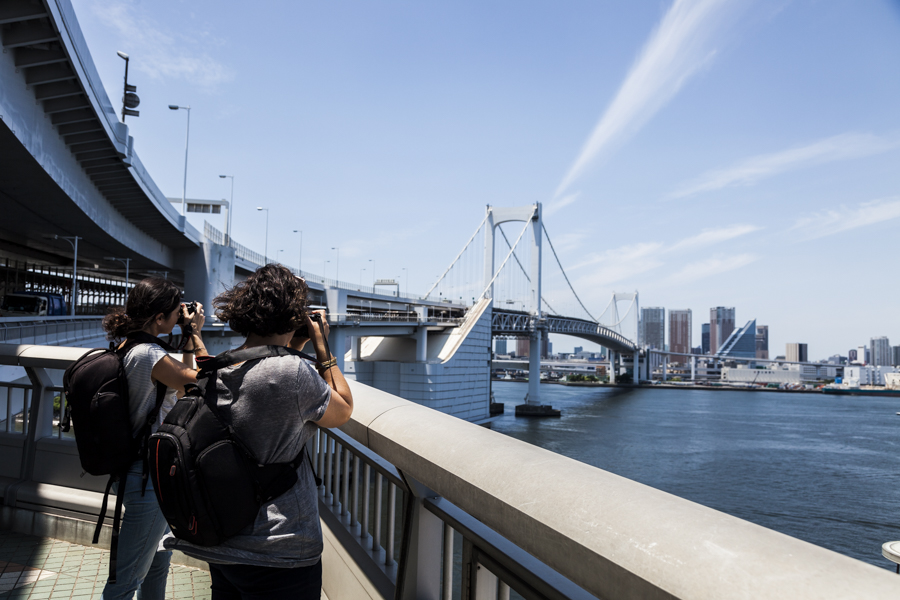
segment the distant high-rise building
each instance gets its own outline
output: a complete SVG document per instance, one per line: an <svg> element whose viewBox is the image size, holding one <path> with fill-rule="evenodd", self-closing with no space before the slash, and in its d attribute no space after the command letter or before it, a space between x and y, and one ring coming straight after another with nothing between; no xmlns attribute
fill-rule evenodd
<svg viewBox="0 0 900 600"><path fill-rule="evenodd" d="M900 346L892 346L892 366L900 366Z"/></svg>
<svg viewBox="0 0 900 600"><path fill-rule="evenodd" d="M858 364L866 365L870 363L870 351L868 346L859 346L857 349L857 360Z"/></svg>
<svg viewBox="0 0 900 600"><path fill-rule="evenodd" d="M640 336L639 343L649 348L665 349L665 309L661 307L648 307L641 309Z"/></svg>
<svg viewBox="0 0 900 600"><path fill-rule="evenodd" d="M575 346L574 349L573 353L576 354L578 354L582 352L583 351L583 347L579 347Z"/></svg>
<svg viewBox="0 0 900 600"><path fill-rule="evenodd" d="M709 354L710 350L710 323L703 323L701 326L701 350L702 354Z"/></svg>
<svg viewBox="0 0 900 600"><path fill-rule="evenodd" d="M756 358L757 331L756 320L751 320L745 326L740 329L735 329L719 348L717 355L722 357L741 358Z"/></svg>
<svg viewBox="0 0 900 600"><path fill-rule="evenodd" d="M545 332L541 339L541 358L547 358L549 355L549 337Z"/></svg>
<svg viewBox="0 0 900 600"><path fill-rule="evenodd" d="M852 363L857 361L857 356L858 354L856 349L850 349L848 352L848 363Z"/></svg>
<svg viewBox="0 0 900 600"><path fill-rule="evenodd" d="M516 343L516 355L519 357L526 357L530 356L529 352L530 348L530 342L528 338L517 338Z"/></svg>
<svg viewBox="0 0 900 600"><path fill-rule="evenodd" d="M735 308L731 307L716 307L710 309L710 354L716 354L722 345L735 329Z"/></svg>
<svg viewBox="0 0 900 600"><path fill-rule="evenodd" d="M790 362L808 362L808 353L807 344L803 343L788 343L786 346L786 360Z"/></svg>
<svg viewBox="0 0 900 600"><path fill-rule="evenodd" d="M507 340L504 338L499 338L495 340L495 353L498 355L503 355L507 354Z"/></svg>
<svg viewBox="0 0 900 600"><path fill-rule="evenodd" d="M891 366L892 359L890 346L888 337L884 336L873 338L870 339L870 350L871 364L877 366Z"/></svg>
<svg viewBox="0 0 900 600"><path fill-rule="evenodd" d="M768 326L764 325L758 325L756 332L756 358L765 360L769 358L768 349Z"/></svg>
<svg viewBox="0 0 900 600"><path fill-rule="evenodd" d="M680 353L690 354L692 346L692 312L689 308L682 310L669 310L669 351ZM685 363L689 359L686 357L672 356L671 361L681 364Z"/></svg>

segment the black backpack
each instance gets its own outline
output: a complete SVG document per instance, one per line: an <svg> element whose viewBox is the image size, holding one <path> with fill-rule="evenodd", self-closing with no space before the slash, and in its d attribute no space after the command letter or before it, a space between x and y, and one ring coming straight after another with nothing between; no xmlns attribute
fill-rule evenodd
<svg viewBox="0 0 900 600"><path fill-rule="evenodd" d="M119 481L113 524L109 583L115 583L115 571L119 530L125 487L125 476L133 461L144 459L143 490L149 474L146 449L151 427L159 412L167 389L164 384L158 382L155 406L148 415L137 436L133 436L130 418L128 382L125 373L123 361L127 352L139 344L154 343L169 351L173 351L164 341L144 332L136 332L127 336L125 344L119 349L94 349L85 354L66 369L63 384L66 400L66 408L60 427L67 432L74 421L76 443L83 470L92 475L109 475L92 543L98 543L107 508L110 489L114 482Z"/></svg>
<svg viewBox="0 0 900 600"><path fill-rule="evenodd" d="M297 471L305 454L312 470L312 465L303 447L296 457L288 463L261 464L228 426L218 417L216 384L218 369L245 361L269 357L295 355L312 360L309 356L292 349L280 346L263 346L249 349L226 352L214 357L198 357L199 378L206 378L205 391L194 385L187 387L186 394L178 401L149 441L150 473L160 506L174 536L200 546L218 545L254 522L261 507L289 490L298 480ZM321 483L313 470L317 485Z"/></svg>

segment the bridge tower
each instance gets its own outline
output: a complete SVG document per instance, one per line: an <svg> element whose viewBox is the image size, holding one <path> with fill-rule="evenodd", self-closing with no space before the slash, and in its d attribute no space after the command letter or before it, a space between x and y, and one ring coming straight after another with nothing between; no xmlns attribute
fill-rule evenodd
<svg viewBox="0 0 900 600"><path fill-rule="evenodd" d="M559 416L560 412L540 403L540 374L542 339L546 334L544 321L542 317L541 296L542 222L542 203L536 203L532 205L517 207L494 207L488 204L485 227L485 267L484 272L485 296L494 299L494 281L497 275L495 261L495 228L504 222L528 222L531 236L526 236L531 242L530 262L528 276L530 280L529 294L527 309L533 319L529 334L529 384L525 403L516 407L516 414L530 416Z"/></svg>

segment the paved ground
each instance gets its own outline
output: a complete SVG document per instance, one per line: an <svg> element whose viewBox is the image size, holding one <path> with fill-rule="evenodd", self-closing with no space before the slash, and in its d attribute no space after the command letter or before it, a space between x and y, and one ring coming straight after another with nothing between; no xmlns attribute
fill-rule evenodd
<svg viewBox="0 0 900 600"><path fill-rule="evenodd" d="M0 599L28 599L32 600L55 599L87 600L100 597L108 572L109 552L98 547L87 547L47 538L43 538L6 531L0 531ZM208 572L201 570L182 566L172 565L167 584L167 599L210 598Z"/></svg>

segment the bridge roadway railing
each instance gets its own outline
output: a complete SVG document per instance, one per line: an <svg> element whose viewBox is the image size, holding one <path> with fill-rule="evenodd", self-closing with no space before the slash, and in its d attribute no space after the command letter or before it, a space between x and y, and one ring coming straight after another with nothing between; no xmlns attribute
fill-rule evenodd
<svg viewBox="0 0 900 600"><path fill-rule="evenodd" d="M324 590L330 598L450 598L491 599L511 597L511 588L525 598L897 598L900 579L892 573L744 521L351 381L355 404L353 419L339 430L320 430L311 444L313 460L324 480L318 494L325 537ZM0 384L0 480L2 526L75 541L89 539L100 503L101 478L81 477L74 441L58 430L56 414L66 404L60 390L51 383L50 370L63 369L85 350L74 348L0 345L0 364L22 367L31 384Z"/></svg>
<svg viewBox="0 0 900 600"><path fill-rule="evenodd" d="M588 336L605 339L614 344L616 349L628 349L632 351L637 348L635 344L625 336L596 322L556 315L543 315L540 320L548 332L578 336ZM494 310L492 317L492 329L495 334L507 334L511 335L528 333L540 324L534 316L527 313L514 311Z"/></svg>
<svg viewBox="0 0 900 600"><path fill-rule="evenodd" d="M8 317L0 318L0 344L9 344L68 345L76 344L80 342L105 336L102 326L103 316L60 316L58 317Z"/></svg>

